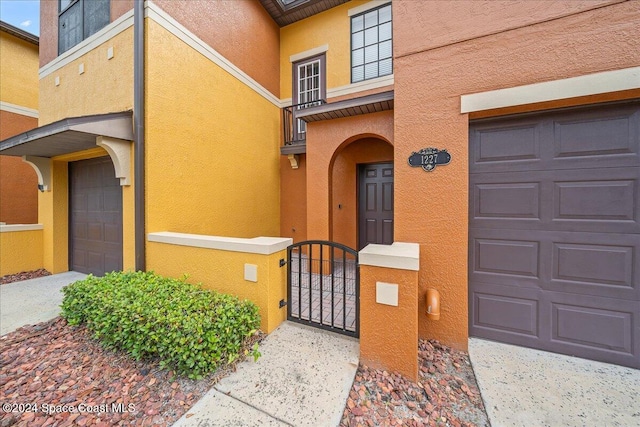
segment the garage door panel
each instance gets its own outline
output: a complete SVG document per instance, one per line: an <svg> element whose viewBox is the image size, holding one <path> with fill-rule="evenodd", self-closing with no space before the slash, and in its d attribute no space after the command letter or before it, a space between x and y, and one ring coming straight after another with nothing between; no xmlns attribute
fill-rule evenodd
<svg viewBox="0 0 640 427"><path fill-rule="evenodd" d="M606 230L610 232L625 233L640 233L640 186L638 175L638 168L604 168L598 169L526 172L507 172L488 174L475 174L470 176L470 227L477 228L547 230L586 232Z"/></svg>
<svg viewBox="0 0 640 427"><path fill-rule="evenodd" d="M493 169L510 169L513 162L520 164L524 163L531 165L540 162L539 136L541 129L542 123L538 121L531 121L510 126L504 126L503 124L482 126L477 128L472 132L472 136L475 140L473 155L473 164L478 165L486 164Z"/></svg>
<svg viewBox="0 0 640 427"><path fill-rule="evenodd" d="M493 239L485 238L474 239L475 251L475 256L473 260L473 273L480 274L518 276L538 278L539 274L539 243L534 241Z"/></svg>
<svg viewBox="0 0 640 427"><path fill-rule="evenodd" d="M554 164L558 167L577 167L581 168L592 165L602 167L625 164L637 164L639 149L638 124L640 120L640 114L637 109L624 107L609 112L597 111L592 111L585 113L570 114L560 119L554 119Z"/></svg>
<svg viewBox="0 0 640 427"><path fill-rule="evenodd" d="M637 315L640 311L640 302L610 298L583 296L576 296L565 293L550 292L545 294L543 304L551 308L551 338L548 343L546 349L567 354L579 354L586 357L640 368L640 319Z"/></svg>
<svg viewBox="0 0 640 427"><path fill-rule="evenodd" d="M529 117L514 117L475 123L470 130L470 172L540 171L547 170L637 166L640 162L640 112L636 106L620 105L564 113L560 117L556 112Z"/></svg>
<svg viewBox="0 0 640 427"><path fill-rule="evenodd" d="M640 198L640 103L635 102L476 122L470 125L469 226L469 323L471 335L551 351L640 368Z"/></svg>
<svg viewBox="0 0 640 427"><path fill-rule="evenodd" d="M511 287L506 287L494 284L478 284L471 296L471 327L475 329L482 329L486 331L494 331L505 334L525 335L538 338L538 291L534 289L522 289Z"/></svg>

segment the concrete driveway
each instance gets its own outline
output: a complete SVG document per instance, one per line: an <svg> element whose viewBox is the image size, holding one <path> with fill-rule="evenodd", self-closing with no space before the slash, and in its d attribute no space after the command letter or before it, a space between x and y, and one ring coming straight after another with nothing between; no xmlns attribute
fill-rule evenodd
<svg viewBox="0 0 640 427"><path fill-rule="evenodd" d="M603 426L640 426L640 370L568 356L474 338L469 339L469 354L490 422L493 427L513 426L562 427Z"/></svg>
<svg viewBox="0 0 640 427"><path fill-rule="evenodd" d="M60 312L60 307L63 297L61 290L64 286L86 277L85 273L67 272L59 274L12 283L0 286L0 335L4 335L21 327L46 321L57 317Z"/></svg>

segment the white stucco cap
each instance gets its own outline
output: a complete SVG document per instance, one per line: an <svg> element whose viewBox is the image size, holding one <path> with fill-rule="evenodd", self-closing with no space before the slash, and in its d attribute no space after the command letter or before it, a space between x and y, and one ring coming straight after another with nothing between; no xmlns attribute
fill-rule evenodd
<svg viewBox="0 0 640 427"><path fill-rule="evenodd" d="M419 244L415 243L394 242L393 244L389 245L369 244L359 252L359 264L380 267L419 271Z"/></svg>

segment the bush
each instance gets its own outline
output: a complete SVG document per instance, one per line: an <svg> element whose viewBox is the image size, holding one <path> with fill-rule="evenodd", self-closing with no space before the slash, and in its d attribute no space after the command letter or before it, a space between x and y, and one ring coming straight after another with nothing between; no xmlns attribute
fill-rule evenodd
<svg viewBox="0 0 640 427"><path fill-rule="evenodd" d="M222 363L230 363L237 359L247 339L255 333L260 323L257 306L249 301L239 301L236 297L211 291L186 283L185 279L179 280L161 277L151 272L114 272L101 277L90 276L63 288L62 316L72 325L85 324L95 337L107 347L126 351L136 359L158 357L162 367L169 367L192 378L198 378L213 371ZM256 359L259 354L255 345L252 353Z"/></svg>

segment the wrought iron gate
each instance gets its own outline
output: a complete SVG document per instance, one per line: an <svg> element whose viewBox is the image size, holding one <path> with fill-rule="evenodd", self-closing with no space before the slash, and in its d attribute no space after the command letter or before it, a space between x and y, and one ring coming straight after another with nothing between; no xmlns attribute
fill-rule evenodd
<svg viewBox="0 0 640 427"><path fill-rule="evenodd" d="M357 251L337 243L326 241L305 241L288 246L288 305L287 312L289 320L355 337L359 337L359 271Z"/></svg>

